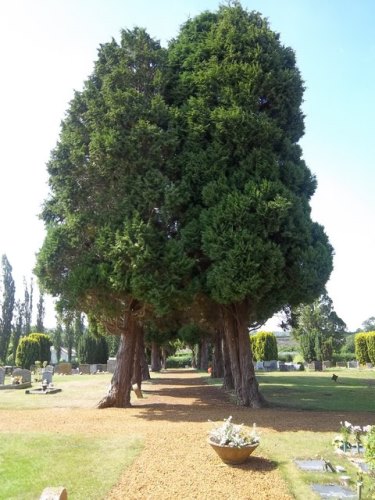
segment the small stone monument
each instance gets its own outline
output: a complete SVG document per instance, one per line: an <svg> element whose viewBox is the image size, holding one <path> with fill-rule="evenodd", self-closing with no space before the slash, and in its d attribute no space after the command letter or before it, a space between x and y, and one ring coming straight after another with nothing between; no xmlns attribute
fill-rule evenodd
<svg viewBox="0 0 375 500"><path fill-rule="evenodd" d="M42 372L42 381L47 381L47 384L51 384L53 376L51 371L47 371L43 369Z"/></svg>
<svg viewBox="0 0 375 500"><path fill-rule="evenodd" d="M5 376L5 369L2 367L0 367L0 385L3 385L4 384Z"/></svg>
<svg viewBox="0 0 375 500"><path fill-rule="evenodd" d="M67 500L68 498L66 489L63 487L48 487L43 490L41 497L40 495L40 500Z"/></svg>
<svg viewBox="0 0 375 500"><path fill-rule="evenodd" d="M30 383L31 381L31 371L26 369L19 368L15 368L13 371L12 376L15 377L22 377L24 383Z"/></svg>

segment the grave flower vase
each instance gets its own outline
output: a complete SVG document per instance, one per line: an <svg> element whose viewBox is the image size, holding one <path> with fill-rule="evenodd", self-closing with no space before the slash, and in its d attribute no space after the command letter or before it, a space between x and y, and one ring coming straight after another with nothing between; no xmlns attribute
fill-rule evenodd
<svg viewBox="0 0 375 500"><path fill-rule="evenodd" d="M225 445L220 445L208 439L208 442L218 455L225 464L235 465L244 463L254 451L258 447L259 443L254 444L241 447L233 447Z"/></svg>

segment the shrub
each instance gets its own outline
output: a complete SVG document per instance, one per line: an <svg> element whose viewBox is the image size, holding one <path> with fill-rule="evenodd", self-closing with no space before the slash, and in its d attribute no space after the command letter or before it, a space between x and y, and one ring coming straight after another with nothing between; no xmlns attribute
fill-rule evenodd
<svg viewBox="0 0 375 500"><path fill-rule="evenodd" d="M332 357L332 361L336 363L339 362L347 362L352 360L356 357L354 352L341 352L337 353L334 353Z"/></svg>
<svg viewBox="0 0 375 500"><path fill-rule="evenodd" d="M362 332L355 335L355 354L357 359L360 364L364 364L370 361L368 354L367 342L366 339L367 337L367 333Z"/></svg>
<svg viewBox="0 0 375 500"><path fill-rule="evenodd" d="M44 334L34 333L20 339L17 349L16 356L16 362L17 366L28 369L38 360L50 362L51 355L50 350L52 343L49 336Z"/></svg>
<svg viewBox="0 0 375 500"><path fill-rule="evenodd" d="M368 463L371 469L375 470L375 426L372 426L370 431L368 432L366 440L365 455L366 462Z"/></svg>
<svg viewBox="0 0 375 500"><path fill-rule="evenodd" d="M101 363L106 364L108 357L108 346L105 337L101 335L95 336L88 334L81 337L78 344L78 356L80 363L85 363L90 364Z"/></svg>
<svg viewBox="0 0 375 500"><path fill-rule="evenodd" d="M278 354L277 341L275 335L271 332L261 331L251 338L256 340L251 340L251 342L254 342L255 359L263 361L278 360Z"/></svg>
<svg viewBox="0 0 375 500"><path fill-rule="evenodd" d="M374 331L366 333L366 337L367 351L369 360L374 366L375 364L375 331Z"/></svg>
<svg viewBox="0 0 375 500"><path fill-rule="evenodd" d="M186 366L192 367L192 354L184 354L182 355L177 355L168 357L166 363L166 367L169 368L183 368Z"/></svg>
<svg viewBox="0 0 375 500"><path fill-rule="evenodd" d="M293 355L291 353L287 352L279 352L278 356L278 360L281 361L288 362L292 362L293 358Z"/></svg>
<svg viewBox="0 0 375 500"><path fill-rule="evenodd" d="M251 335L250 338L251 352L252 350L253 359L254 361L258 361L259 360L257 357L257 335Z"/></svg>

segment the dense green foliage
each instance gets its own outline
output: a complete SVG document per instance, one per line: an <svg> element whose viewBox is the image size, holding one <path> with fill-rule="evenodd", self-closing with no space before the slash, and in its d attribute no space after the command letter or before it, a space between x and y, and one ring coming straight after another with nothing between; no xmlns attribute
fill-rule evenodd
<svg viewBox="0 0 375 500"><path fill-rule="evenodd" d="M169 70L165 95L167 102L178 109L182 141L179 163L181 173L179 217L182 241L195 256L203 287L217 303L227 304L247 302L252 306L248 309L249 321L257 322L267 318L286 303L294 304L314 298L319 294L331 270L331 248L321 227L310 220L309 201L317 183L301 158L301 150L297 143L303 133L303 119L300 107L302 100L303 86L292 49L281 46L278 35L270 30L265 19L255 13L248 13L237 4L232 7L221 7L217 13L204 13L186 23L168 50Z"/></svg>
<svg viewBox="0 0 375 500"><path fill-rule="evenodd" d="M373 331L367 333L366 337L367 351L369 360L375 367L375 331Z"/></svg>
<svg viewBox="0 0 375 500"><path fill-rule="evenodd" d="M183 354L171 356L168 357L166 363L166 367L169 368L185 368L186 366L191 367L192 365L192 355L191 353L189 354Z"/></svg>
<svg viewBox="0 0 375 500"><path fill-rule="evenodd" d="M294 337L299 341L302 354L306 362L316 360L332 360L333 352L338 352L345 341L345 332L346 326L344 322L336 313L333 308L332 300L325 294L311 304L299 306L294 313L294 317L295 325L292 331Z"/></svg>
<svg viewBox="0 0 375 500"><path fill-rule="evenodd" d="M86 363L91 364L100 363L104 364L107 363L108 357L108 347L107 342L105 337L101 335L97 336L86 334L81 337L78 343L78 349L77 353L80 363Z"/></svg>
<svg viewBox="0 0 375 500"><path fill-rule="evenodd" d="M367 436L366 442L365 453L365 457L366 461L369 465L372 470L375 470L375 425L373 425L370 431Z"/></svg>
<svg viewBox="0 0 375 500"><path fill-rule="evenodd" d="M7 354L12 331L12 322L15 303L15 283L12 274L12 267L7 259L6 255L2 255L1 265L0 286L0 361L6 361Z"/></svg>
<svg viewBox="0 0 375 500"><path fill-rule="evenodd" d="M278 352L277 341L275 336L272 332L260 331L255 335L251 336L251 345L255 361L256 360L263 361L278 360Z"/></svg>
<svg viewBox="0 0 375 500"><path fill-rule="evenodd" d="M314 298L321 290L331 270L332 250L321 227L310 219L309 201L317 183L301 158L301 150L297 143L303 133L302 98L303 86L292 49L281 46L279 38L260 15L247 12L237 5L232 7L221 7L217 13L205 13L187 22L166 52L142 30L123 31L120 44L113 41L101 46L95 68L83 91L76 93L63 125L59 142L48 165L52 195L45 205L43 218L47 226L47 236L38 258L37 273L50 292L61 296L71 305L80 305L92 310L105 304L108 312L108 298L130 295L164 313L179 299L179 290L187 292L189 283L194 287L199 283L219 303L251 301L253 321L265 319L287 302L294 304Z"/></svg>
<svg viewBox="0 0 375 500"><path fill-rule="evenodd" d="M367 333L362 332L355 334L355 341L354 339L355 347L355 352L356 358L360 364L365 364L369 362L370 362L369 353L368 355L367 337Z"/></svg>
<svg viewBox="0 0 375 500"><path fill-rule="evenodd" d="M46 362L49 363L51 358L50 348L52 344L50 337L48 335L40 333L33 333L23 338L22 337L18 345L16 356L16 363L19 367L30 369L30 366L35 364L36 361Z"/></svg>

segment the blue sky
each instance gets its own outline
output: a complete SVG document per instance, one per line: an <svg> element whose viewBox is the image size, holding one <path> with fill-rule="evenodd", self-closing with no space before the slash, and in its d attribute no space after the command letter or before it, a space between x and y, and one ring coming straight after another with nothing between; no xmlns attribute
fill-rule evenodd
<svg viewBox="0 0 375 500"><path fill-rule="evenodd" d="M242 5L250 10L256 10L268 17L272 29L280 33L282 42L295 50L298 65L306 86L304 108L306 131L301 143L306 161L318 180L318 189L312 201L312 218L324 225L335 250L334 270L327 287L337 312L352 330L358 328L365 319L375 314L373 284L375 280L374 256L375 172L374 166L375 150L373 118L375 114L375 40L373 33L375 1L368 0L243 0ZM2 69L0 83L0 133L1 155L0 178L0 254L6 253L12 266L18 292L22 295L22 276L30 277L35 255L43 240L44 228L37 215L48 190L45 164L58 138L59 126L75 89L81 89L83 82L91 72L99 44L118 37L120 29L142 26L165 45L177 32L182 23L203 10L216 10L220 2L209 0L158 0L18 0L1 0L0 5L0 58ZM47 320L51 324L54 313L49 303Z"/></svg>

